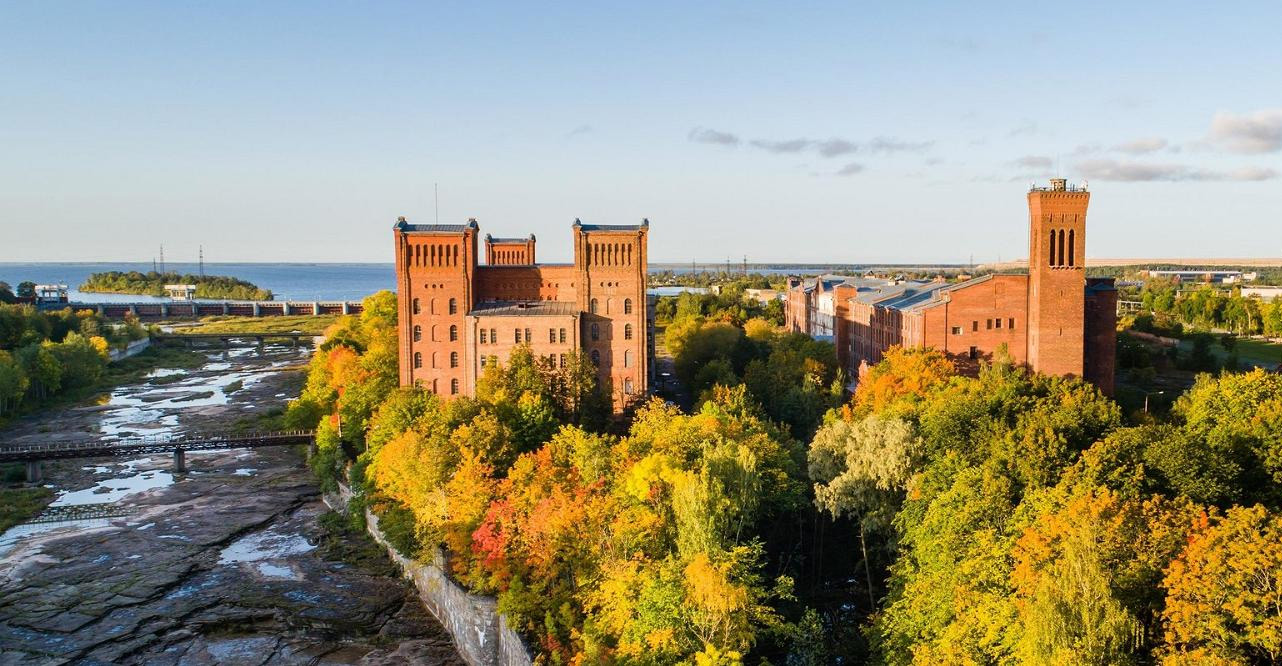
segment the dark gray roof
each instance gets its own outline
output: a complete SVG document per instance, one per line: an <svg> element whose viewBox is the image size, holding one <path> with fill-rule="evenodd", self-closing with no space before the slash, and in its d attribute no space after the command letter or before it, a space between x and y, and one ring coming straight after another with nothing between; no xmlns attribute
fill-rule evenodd
<svg viewBox="0 0 1282 666"><path fill-rule="evenodd" d="M477 228L477 224L475 220L470 220L465 224L417 224L409 223L402 217L394 224L394 228L407 233L462 233L471 228Z"/></svg>
<svg viewBox="0 0 1282 666"><path fill-rule="evenodd" d="M522 238L512 237L497 237L487 236L487 240L491 243L495 244L502 243L518 243L523 244L532 239L529 237Z"/></svg>
<svg viewBox="0 0 1282 666"><path fill-rule="evenodd" d="M506 301L481 302L468 313L472 316L561 316L578 314L577 303L565 301L524 301L520 302Z"/></svg>
<svg viewBox="0 0 1282 666"><path fill-rule="evenodd" d="M637 231L648 228L649 224L648 219L644 219L640 224L632 225L616 225L594 224L583 224L580 220L576 219L573 226L585 231L591 232L596 231L604 231L609 232L614 231L618 232L631 231Z"/></svg>

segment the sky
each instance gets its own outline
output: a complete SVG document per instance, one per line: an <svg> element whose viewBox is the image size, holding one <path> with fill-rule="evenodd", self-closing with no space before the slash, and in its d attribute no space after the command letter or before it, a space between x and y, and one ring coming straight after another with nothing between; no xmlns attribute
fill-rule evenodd
<svg viewBox="0 0 1282 666"><path fill-rule="evenodd" d="M0 4L0 261L151 261L162 242L169 261L192 261L203 244L206 261L391 261L393 221L459 223L471 217L496 237L537 234L541 261L568 261L572 221L628 225L649 218L651 262L981 262L1027 256L1027 188L1057 174L1090 187L1088 255L1099 257L1282 257L1282 2L932 3L443 3L247 3L7 2Z"/></svg>

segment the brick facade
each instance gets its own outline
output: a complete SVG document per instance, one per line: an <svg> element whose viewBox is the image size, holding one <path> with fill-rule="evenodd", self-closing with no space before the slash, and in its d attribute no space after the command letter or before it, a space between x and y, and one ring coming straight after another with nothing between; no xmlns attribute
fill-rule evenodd
<svg viewBox="0 0 1282 666"><path fill-rule="evenodd" d="M785 316L787 329L834 341L839 359L852 378L879 361L890 346L930 347L946 353L964 373L977 371L980 361L990 361L1002 350L1015 362L1047 374L1083 376L1107 394L1112 394L1115 349L1116 299L1112 278L1085 279L1085 223L1089 192L1068 186L1064 179L1053 179L1050 188L1035 188L1029 192L1030 274L994 274L957 283L870 279L827 276L810 281L790 279ZM816 328L825 294L836 294L841 302L832 309L838 316L830 328Z"/></svg>
<svg viewBox="0 0 1282 666"><path fill-rule="evenodd" d="M578 348L597 365L601 383L610 388L617 409L645 395L651 385L652 349L646 290L648 220L637 226L585 225L576 220L572 228L574 264L535 264L535 239L485 238L486 264L477 263L479 226L473 219L464 225L416 225L400 219L394 228L400 332L400 384L418 385L442 395L474 395L477 379L489 362L505 362L517 344L528 344L538 359L560 365L562 356Z"/></svg>

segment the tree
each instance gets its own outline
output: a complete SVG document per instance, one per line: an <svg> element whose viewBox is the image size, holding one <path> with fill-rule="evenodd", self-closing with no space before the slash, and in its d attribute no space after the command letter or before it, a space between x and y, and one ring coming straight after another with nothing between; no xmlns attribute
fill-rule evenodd
<svg viewBox="0 0 1282 666"><path fill-rule="evenodd" d="M28 389L29 382L18 360L8 351L0 350L0 417L16 408Z"/></svg>
<svg viewBox="0 0 1282 666"><path fill-rule="evenodd" d="M1230 508L1222 517L1204 516L1196 526L1186 548L1170 566L1162 585L1167 591L1167 604L1163 616L1165 631L1163 663L1172 665L1192 663L1221 664L1276 663L1282 659L1282 603L1278 600L1282 586L1282 518L1257 505Z"/></svg>
<svg viewBox="0 0 1282 666"><path fill-rule="evenodd" d="M16 298L11 286L6 282L0 280L0 304L11 304L15 302Z"/></svg>
<svg viewBox="0 0 1282 666"><path fill-rule="evenodd" d="M870 608L875 606L875 592L868 549L868 533L885 530L896 511L910 477L915 471L922 449L920 441L909 423L897 418L883 419L874 414L856 423L836 419L820 429L811 445L808 456L810 477L814 482L815 503L835 517L852 516L857 523Z"/></svg>
<svg viewBox="0 0 1282 666"><path fill-rule="evenodd" d="M847 420L856 420L870 413L883 413L896 403L903 401L910 405L924 398L933 390L947 383L950 377L955 374L955 367L943 354L932 349L912 348L893 346L884 353L882 360L871 369L866 377L861 378L850 403L843 413Z"/></svg>
<svg viewBox="0 0 1282 666"><path fill-rule="evenodd" d="M31 300L35 298L35 283L30 281L24 281L18 284L16 295L21 299Z"/></svg>

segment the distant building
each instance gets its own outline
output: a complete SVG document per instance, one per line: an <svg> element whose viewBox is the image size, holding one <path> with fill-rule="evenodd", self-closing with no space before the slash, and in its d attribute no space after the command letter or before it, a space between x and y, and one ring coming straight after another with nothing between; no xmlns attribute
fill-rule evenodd
<svg viewBox="0 0 1282 666"><path fill-rule="evenodd" d="M572 224L573 264L536 264L534 238L485 238L485 264L478 263L478 224L474 219L463 225L412 224L401 218L394 226L400 331L400 382L402 386L418 385L444 396L475 395L477 381L489 364L506 362L514 348L527 343L542 362L564 368L568 353L579 349L598 369L598 379L610 390L618 410L648 394L653 374L653 321L646 291L648 220L636 225Z"/></svg>
<svg viewBox="0 0 1282 666"><path fill-rule="evenodd" d="M1173 279L1182 283L1190 283L1197 282L1230 284L1253 281L1258 277L1257 272L1245 273L1234 270L1188 269L1186 270L1149 270L1144 272L1148 277L1157 278Z"/></svg>
<svg viewBox="0 0 1282 666"><path fill-rule="evenodd" d="M42 284L34 286L35 302L38 305L64 303L69 302L68 293L68 286L64 284Z"/></svg>
<svg viewBox="0 0 1282 666"><path fill-rule="evenodd" d="M1083 376L1111 395L1115 358L1116 294L1112 278L1085 278L1085 224L1089 192L1068 186L1064 179L1053 179L1049 188L1035 188L1028 193L1030 220L1030 272L1026 274L992 274L960 282L891 280L826 276L811 280L790 280L785 320L788 329L835 342L839 359L853 378L881 359L886 349L894 345L935 348L947 354L964 371L976 371L980 360L990 360L1003 346L1014 361L1046 374Z"/></svg>
<svg viewBox="0 0 1282 666"><path fill-rule="evenodd" d="M179 301L189 301L195 299L196 285L184 284L165 284L163 288L168 298Z"/></svg>
<svg viewBox="0 0 1282 666"><path fill-rule="evenodd" d="M1256 287L1241 287L1240 292L1241 296L1245 298L1257 298L1263 301L1272 301L1282 297L1282 286L1260 286Z"/></svg>

